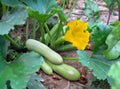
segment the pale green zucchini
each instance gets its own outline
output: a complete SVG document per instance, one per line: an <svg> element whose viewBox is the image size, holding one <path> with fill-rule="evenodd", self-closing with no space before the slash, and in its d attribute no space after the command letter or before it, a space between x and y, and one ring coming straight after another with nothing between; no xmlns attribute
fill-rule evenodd
<svg viewBox="0 0 120 89"><path fill-rule="evenodd" d="M47 73L45 74L51 75L53 72L51 67L44 61L42 65L40 67L44 73Z"/></svg>
<svg viewBox="0 0 120 89"><path fill-rule="evenodd" d="M63 60L61 56L50 48L46 45L36 40L32 39L28 39L26 42L26 47L30 50L34 51L38 53L46 58L51 62L55 64L59 64L63 63Z"/></svg>
<svg viewBox="0 0 120 89"><path fill-rule="evenodd" d="M75 81L80 79L80 72L78 70L71 66L63 63L64 64L58 65L53 64L47 60L45 60L46 62L53 70L55 72L63 77L68 80Z"/></svg>

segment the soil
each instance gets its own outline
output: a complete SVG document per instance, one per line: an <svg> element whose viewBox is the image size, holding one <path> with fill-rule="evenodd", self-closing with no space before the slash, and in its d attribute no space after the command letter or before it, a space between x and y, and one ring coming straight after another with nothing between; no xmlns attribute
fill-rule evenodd
<svg viewBox="0 0 120 89"><path fill-rule="evenodd" d="M91 86L92 82L91 83L92 74L91 69L90 71L87 67L83 66L82 65L80 62L76 61L67 61L69 60L63 62L74 67L81 73L81 76L79 80L77 81L71 81L67 80L55 73L51 75L48 75L44 73L43 73L40 69L39 74L44 80L43 82L42 80L42 84L47 88L45 89L93 89L88 86ZM74 8L71 15L70 16L69 21L79 18L84 21L86 21L86 19L87 19L83 13L83 12L85 5L85 0L78 0L76 7ZM94 0L95 3L99 5L101 20L105 23L107 22L108 14L108 9L106 8L106 4L101 0ZM15 38L18 36L18 35L22 37L22 39L25 39L25 27L27 26L20 26L15 28L19 30L16 30L11 32L14 39ZM76 50L71 50L73 51L61 52L60 51L60 55L64 56L65 57L78 57L77 52L76 54ZM113 16L112 14L110 21L110 23L118 19L117 16ZM65 10L64 12L67 13L69 9L69 5ZM91 50L85 50L89 53L87 54L91 54ZM33 28L32 25L29 25L29 29ZM30 22L32 22L29 24L33 24L32 21L33 23L32 19ZM31 34L31 31L29 31L29 34ZM57 0L58 2L60 1L58 0ZM73 2L69 3L72 4L72 3ZM39 39L39 34L38 37ZM73 0L69 0L71 1Z"/></svg>

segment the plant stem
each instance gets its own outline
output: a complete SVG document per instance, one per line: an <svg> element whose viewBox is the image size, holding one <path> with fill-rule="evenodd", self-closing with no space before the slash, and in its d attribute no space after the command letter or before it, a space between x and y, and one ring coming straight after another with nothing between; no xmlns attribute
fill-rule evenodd
<svg viewBox="0 0 120 89"><path fill-rule="evenodd" d="M63 57L63 60L79 60L79 58L67 57Z"/></svg>
<svg viewBox="0 0 120 89"><path fill-rule="evenodd" d="M36 32L38 28L39 27L36 27L37 22L38 21L34 20L33 28L32 37L34 40L36 36Z"/></svg>
<svg viewBox="0 0 120 89"><path fill-rule="evenodd" d="M120 6L118 6L118 10L119 16L118 14L118 19L120 22Z"/></svg>
<svg viewBox="0 0 120 89"><path fill-rule="evenodd" d="M69 18L71 13L72 13L72 11L74 8L78 0L75 0L73 3L73 4L70 9L67 15L67 20Z"/></svg>
<svg viewBox="0 0 120 89"><path fill-rule="evenodd" d="M8 39L12 45L14 45L15 48L20 49L20 46L14 41L16 40L14 40L7 34L5 35L4 35L6 39Z"/></svg>
<svg viewBox="0 0 120 89"><path fill-rule="evenodd" d="M77 48L73 46L70 44L66 44L68 45L63 45L55 49L57 51L67 51L72 50Z"/></svg>
<svg viewBox="0 0 120 89"><path fill-rule="evenodd" d="M61 21L60 21L57 33L57 38L61 37L61 31L63 26Z"/></svg>
<svg viewBox="0 0 120 89"><path fill-rule="evenodd" d="M66 0L62 0L62 7L64 11Z"/></svg>
<svg viewBox="0 0 120 89"><path fill-rule="evenodd" d="M44 24L49 37L52 49L54 46L54 42L51 34L50 33L49 29L46 23Z"/></svg>
<svg viewBox="0 0 120 89"><path fill-rule="evenodd" d="M41 40L44 44L45 43L45 39L44 35L45 37L45 32L43 27L43 23L39 22L40 28L40 34L42 38L42 40L40 37L40 42Z"/></svg>
<svg viewBox="0 0 120 89"><path fill-rule="evenodd" d="M55 42L55 46L57 46L61 44L61 43L65 41L64 38L64 36L62 36L58 38Z"/></svg>
<svg viewBox="0 0 120 89"><path fill-rule="evenodd" d="M3 3L2 6L2 14L5 14L7 10L6 11L6 7Z"/></svg>
<svg viewBox="0 0 120 89"><path fill-rule="evenodd" d="M109 24L110 18L112 14L112 9L109 9L109 13L107 22L107 26Z"/></svg>
<svg viewBox="0 0 120 89"><path fill-rule="evenodd" d="M110 18L112 14L114 8L115 0L111 1L111 3L109 7L109 13L107 22L107 26L109 24Z"/></svg>
<svg viewBox="0 0 120 89"><path fill-rule="evenodd" d="M28 33L29 21L27 21L26 26L25 37L27 41L28 38Z"/></svg>

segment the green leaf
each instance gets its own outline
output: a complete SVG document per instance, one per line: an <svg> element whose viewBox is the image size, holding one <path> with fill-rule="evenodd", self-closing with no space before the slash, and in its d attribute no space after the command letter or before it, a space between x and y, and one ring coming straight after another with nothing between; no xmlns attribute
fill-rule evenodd
<svg viewBox="0 0 120 89"><path fill-rule="evenodd" d="M0 73L6 68L3 66L7 65L5 64L5 60L3 56L3 55L0 54Z"/></svg>
<svg viewBox="0 0 120 89"><path fill-rule="evenodd" d="M91 37L93 44L93 51L95 52L99 50L100 48L101 50L101 47L105 45L105 41L112 28L111 26L103 24L104 23L98 23L97 25L92 28Z"/></svg>
<svg viewBox="0 0 120 89"><path fill-rule="evenodd" d="M112 3L116 3L116 1L112 0L103 0L107 5L109 8L114 4ZM119 0L117 0L117 1L118 1ZM112 9L113 9L113 8L112 7Z"/></svg>
<svg viewBox="0 0 120 89"><path fill-rule="evenodd" d="M22 0L22 2L24 2L27 6L31 8L35 11L37 11L42 14L45 14L50 12L51 10L51 8L58 8L58 6L55 0L41 0L43 1L39 0L35 1L37 0Z"/></svg>
<svg viewBox="0 0 120 89"><path fill-rule="evenodd" d="M9 6L17 6L21 4L23 4L18 0L1 0L1 3L6 5Z"/></svg>
<svg viewBox="0 0 120 89"><path fill-rule="evenodd" d="M59 17L60 21L64 22L67 21L66 16L63 12L63 10L59 8L53 8L52 11L53 13L57 13Z"/></svg>
<svg viewBox="0 0 120 89"><path fill-rule="evenodd" d="M103 0L109 7L113 1L114 0Z"/></svg>
<svg viewBox="0 0 120 89"><path fill-rule="evenodd" d="M49 18L47 22L48 26L51 28L56 24L59 22L59 18L57 16L53 16Z"/></svg>
<svg viewBox="0 0 120 89"><path fill-rule="evenodd" d="M93 70L93 72L94 76L95 76L99 79L104 79L102 80L106 79L107 75L110 65L109 65L105 63L100 60L99 60L92 58L89 57L86 52L82 51L77 51L77 52L80 57L80 62L85 66L86 66L92 70ZM103 69L103 67L104 67L104 68Z"/></svg>
<svg viewBox="0 0 120 89"><path fill-rule="evenodd" d="M27 0L22 1L28 6L29 16L36 19L40 22L45 22L52 16L56 13L58 13L58 15L61 21L66 21L65 14L64 16L63 10L61 10L59 6L57 4L55 0L50 0L40 1L42 0L37 1L37 2L33 0L28 0L30 1Z"/></svg>
<svg viewBox="0 0 120 89"><path fill-rule="evenodd" d="M4 57L6 56L7 50L7 46L8 48L7 42L4 37L5 36L1 36L0 34L0 54Z"/></svg>
<svg viewBox="0 0 120 89"><path fill-rule="evenodd" d="M112 77L108 76L107 79L108 82L111 87L114 82L114 79ZM110 69L108 72L109 74Z"/></svg>
<svg viewBox="0 0 120 89"><path fill-rule="evenodd" d="M112 30L108 36L106 40L106 45L107 43L108 47L104 52L104 56L108 59L115 59L119 57L120 55L120 28L119 30L120 26L120 23L113 29Z"/></svg>
<svg viewBox="0 0 120 89"><path fill-rule="evenodd" d="M34 18L40 22L46 22L50 17L54 15L54 13L48 14L42 14L37 11L32 10L34 9L28 8L29 16L30 17Z"/></svg>
<svg viewBox="0 0 120 89"><path fill-rule="evenodd" d="M22 89L26 87L27 83L28 82L31 75L32 74L39 70L40 66L41 65L43 61L40 55L36 53L32 52L28 53L25 53L19 57L19 58L8 64L4 61L1 58L0 61L1 61L0 64L0 66L1 64L3 69L0 72L0 89L7 89L6 87L6 83L9 79L11 87L13 89Z"/></svg>
<svg viewBox="0 0 120 89"><path fill-rule="evenodd" d="M119 87L120 83L120 78L119 80L120 76L120 62L118 62L114 64L111 66L109 73L108 71L108 76L113 78L114 80L112 84L112 89L119 89L120 85Z"/></svg>
<svg viewBox="0 0 120 89"><path fill-rule="evenodd" d="M84 12L86 16L87 16L90 21L95 22L99 22L100 20L99 9L98 5L91 0L85 0L85 8Z"/></svg>
<svg viewBox="0 0 120 89"><path fill-rule="evenodd" d="M120 0L117 0L118 5L120 6Z"/></svg>
<svg viewBox="0 0 120 89"><path fill-rule="evenodd" d="M30 79L27 85L28 89L46 89L41 82L42 81L44 81L39 75L35 74L33 74Z"/></svg>
<svg viewBox="0 0 120 89"><path fill-rule="evenodd" d="M88 67L89 68L93 71L93 75L97 77L97 79L98 79L102 80L100 79L105 80L107 77L107 75L110 68L112 64L116 62L116 61L109 61L104 58L103 55L99 54L101 53L97 54L93 54L90 58L88 55L85 51L79 51L81 50L77 51L77 52L79 56L79 60L83 65ZM119 60L120 60L119 58L117 61Z"/></svg>
<svg viewBox="0 0 120 89"><path fill-rule="evenodd" d="M12 10L9 12L8 12L4 15L3 16L0 22L0 33L1 35L8 34L11 29L14 29L14 25L19 25L24 24L27 17L27 12L25 8L17 7L16 8Z"/></svg>

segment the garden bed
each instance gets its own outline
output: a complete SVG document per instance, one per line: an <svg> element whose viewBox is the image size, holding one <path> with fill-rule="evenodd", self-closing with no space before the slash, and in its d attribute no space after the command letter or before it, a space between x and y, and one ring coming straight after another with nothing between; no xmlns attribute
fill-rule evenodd
<svg viewBox="0 0 120 89"><path fill-rule="evenodd" d="M82 65L79 61L71 60L64 60L64 64L65 63L74 67L81 73L81 76L79 80L77 81L71 81L67 80L59 75L60 74L53 73L52 75L48 75L44 73L44 72L40 70L37 72L39 76L40 75L43 78L42 83L47 89L92 89L95 85L96 87L101 85L102 86L104 85L100 84L92 84L92 71L88 68L84 66L82 66ZM83 13L85 6L85 1L83 0L78 0L77 4L73 10L71 15L70 16L69 21L74 20L80 17L81 17L80 19L84 21L86 21L86 18ZM109 14L105 4L104 2L100 0L96 0L95 2L99 5L101 18L104 23L107 23L108 14ZM24 25L25 26L20 26L16 27L17 31L12 31L12 34L13 38L16 38L19 34L22 38L22 40L25 40L25 34L26 26ZM64 57L78 57L78 54L75 52L78 50L70 50L72 51L60 52L59 53L60 55ZM29 20L29 37L31 36L32 30L31 28L33 28L33 20L31 20L33 19ZM116 20L118 18L115 16L111 16L110 23ZM89 50L86 50L89 55L91 55L92 51L92 50L87 49ZM38 37L35 37L39 39L40 35L39 33L41 32L38 31L36 36ZM68 6L65 10L64 9L65 13L67 13L69 9L69 7ZM110 89L110 88L108 84L105 85L109 88L106 89ZM72 4L71 2L70 4Z"/></svg>
<svg viewBox="0 0 120 89"><path fill-rule="evenodd" d="M118 19L118 13L120 14L116 8L114 11L114 15L109 11L111 7L110 6L108 11L106 3L101 0L94 0L94 4L92 1L88 1L85 8L85 0L79 0L70 14L69 13L70 8L75 0L70 0L69 3L62 3L66 5L64 9L64 13L67 14L65 18L62 10L57 7L57 9L53 8L48 14L49 9L47 8L46 3L42 4L43 2L39 1L40 5L46 6L45 11L46 9L46 15L43 10L43 14L36 12L35 8L32 10L31 8L27 9L22 7L18 8L18 7L13 9L14 14L8 13L8 16L2 17L4 14L0 12L1 23L0 21L0 26L6 22L6 25L11 29L3 28L8 30L0 31L0 37L1 41L0 46L2 50L0 48L0 60L2 65L0 68L5 68L2 73L0 70L0 75L4 76L2 81L2 77L0 77L0 84L1 82L0 89L2 85L6 89L16 88L16 87L20 86L19 89L26 87L26 89L32 89L31 87L37 88L31 85L33 84L38 80L32 79L35 81L30 81L30 75L35 73L41 77L39 84L43 84L46 89L102 89L111 89L112 83L109 77L111 76L116 79L118 77L114 77L112 72L109 71L113 63L116 63L116 58L118 62L120 58L119 51L120 50L115 49L111 51L110 49L116 47L119 49L119 44L115 43L118 41L119 43L119 32L120 23L116 22L111 25L114 21ZM44 60L44 55L40 54L41 52L38 55L35 49L31 51L27 46L26 41L30 38L41 41L42 42L49 47L50 47L63 57L63 64L64 63L69 65L75 68L79 71L80 75L79 79L75 81L71 81L64 78L58 74L54 72L49 75L43 72L40 68L40 66ZM79 36L82 35L82 41L84 41L80 43L85 43L89 41L89 45L85 46L84 48L80 47L82 45L76 45L76 49L73 45L76 40L72 43L65 39L68 30L69 29L65 28L67 23L68 28L75 31L74 25L80 29L82 34L77 35ZM51 26L47 21L50 16L60 17ZM61 44L62 46L69 45L72 47L72 50L63 51L58 51L57 48L61 48ZM21 3L27 6L25 7L30 7L34 6L37 2L30 3L26 1ZM115 44L111 44L111 39L107 36L112 35L113 39L114 37ZM117 55L109 55L109 51L113 52L115 51ZM78 60L65 60L64 58L74 58ZM21 15L23 15L22 19L16 20L18 18L22 18L18 15L19 10ZM51 31L55 27L57 32L52 34ZM11 25L8 21L12 19L13 23ZM56 0L61 6L61 0ZM96 8L94 8L88 3L92 3ZM10 31L15 25L15 30ZM96 17L91 17L93 9L93 16L95 15ZM9 71L10 75L4 75ZM20 78L16 80L16 76L20 76ZM12 17L16 16L15 22ZM54 0L52 4L57 5ZM74 21L71 26L70 21ZM95 5L95 3L98 4L99 8ZM84 21L89 21L89 27L87 22ZM88 40L90 35L91 35L90 40ZM61 40L58 39L63 37L63 39ZM112 59L112 61L109 61L109 58ZM10 41L7 43L6 39ZM5 5L2 6L2 10ZM14 12L16 9L18 12ZM81 20L75 20L79 18ZM24 20L24 19L26 19L26 24ZM37 73L36 70L40 70ZM118 34L117 36L113 33ZM9 8L6 6L7 10ZM30 18L27 17L28 14ZM107 50L107 46L108 48L110 50ZM6 62L3 60L6 59ZM118 71L115 73L118 74ZM69 18L67 18L68 14ZM84 27L81 25L85 25ZM61 41L59 42L55 40ZM30 61L30 65L28 65L29 63ZM115 68L113 65L113 69ZM7 22L6 17L8 20ZM72 36L75 37L76 35ZM60 20L60 22L57 21ZM23 85L22 82L20 82L23 81Z"/></svg>

